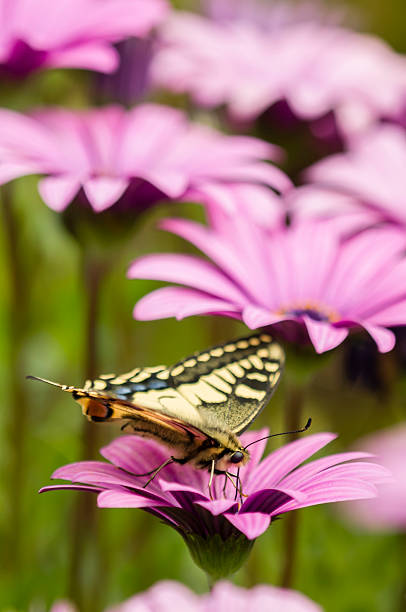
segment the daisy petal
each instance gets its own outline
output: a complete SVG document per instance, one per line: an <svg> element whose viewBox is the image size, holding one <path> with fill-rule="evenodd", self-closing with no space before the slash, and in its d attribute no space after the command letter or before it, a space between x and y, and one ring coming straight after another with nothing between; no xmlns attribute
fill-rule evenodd
<svg viewBox="0 0 406 612"><path fill-rule="evenodd" d="M86 181L83 185L85 193L91 205L96 212L101 212L107 209L117 202L117 201L124 193L128 186L128 182L125 178L102 177L97 177Z"/></svg>
<svg viewBox="0 0 406 612"><path fill-rule="evenodd" d="M349 331L345 328L337 328L328 323L316 321L305 315L303 319L309 334L309 336L315 348L317 353L322 353L334 348L343 342L348 335Z"/></svg>
<svg viewBox="0 0 406 612"><path fill-rule="evenodd" d="M391 351L394 347L396 342L395 334L391 331L383 327L377 325L373 325L368 323L362 323L362 325L366 331L370 334L376 343L379 351L383 353Z"/></svg>
<svg viewBox="0 0 406 612"><path fill-rule="evenodd" d="M290 443L273 452L263 461L255 472L245 485L248 490L253 492L259 488L272 488L277 485L284 476L330 442L337 437L333 434L314 434Z"/></svg>
<svg viewBox="0 0 406 612"><path fill-rule="evenodd" d="M80 183L76 177L55 177L51 176L42 179L38 185L38 189L41 196L44 201L49 207L57 212L63 211L72 201L77 194L80 188Z"/></svg>
<svg viewBox="0 0 406 612"><path fill-rule="evenodd" d="M271 519L269 515L256 512L257 513L241 513L233 514L225 513L224 515L230 523L231 523L249 539L251 540L255 539L265 532L270 525Z"/></svg>
<svg viewBox="0 0 406 612"><path fill-rule="evenodd" d="M195 314L234 312L238 312L234 304L228 302L214 297L209 297L204 293L199 291L178 287L166 287L155 290L139 300L134 308L133 313L134 318L138 320L151 320L172 317L181 318Z"/></svg>
<svg viewBox="0 0 406 612"><path fill-rule="evenodd" d="M146 497L142 497L132 493L127 493L124 491L110 489L102 492L98 496L97 503L99 507L104 508L126 507L127 508L145 508L157 506L163 506L168 505L168 501L165 504L164 500L152 500Z"/></svg>

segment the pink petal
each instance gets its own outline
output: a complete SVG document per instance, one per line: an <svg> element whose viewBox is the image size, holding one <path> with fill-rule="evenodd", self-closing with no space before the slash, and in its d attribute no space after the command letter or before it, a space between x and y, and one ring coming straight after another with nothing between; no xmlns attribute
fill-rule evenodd
<svg viewBox="0 0 406 612"><path fill-rule="evenodd" d="M281 321L292 319L292 317L288 315L276 315L268 310L257 306L249 305L244 308L243 311L242 318L245 324L251 329L255 329L280 322Z"/></svg>
<svg viewBox="0 0 406 612"><path fill-rule="evenodd" d="M368 320L375 325L387 327L388 326L404 325L406 321L406 299L400 299L402 300L390 305L379 309L377 313L365 318L365 320ZM359 323L365 327L363 322Z"/></svg>
<svg viewBox="0 0 406 612"><path fill-rule="evenodd" d="M164 287L148 294L139 300L134 309L133 314L135 319L140 320L151 320L165 318L174 316L179 319L194 314L207 314L229 312L238 312L238 309L232 304L220 299L208 297L205 293L180 287Z"/></svg>
<svg viewBox="0 0 406 612"><path fill-rule="evenodd" d="M121 197L128 186L129 182L128 179L111 177L96 177L98 178L89 179L82 184L87 197L95 212L101 212L114 204Z"/></svg>
<svg viewBox="0 0 406 612"><path fill-rule="evenodd" d="M373 325L362 321L362 325L366 331L370 334L376 343L379 351L383 353L391 351L394 347L396 342L395 334L391 331L383 327L377 325ZM406 324L406 318L402 321Z"/></svg>
<svg viewBox="0 0 406 612"><path fill-rule="evenodd" d="M271 514L275 514L277 509L293 499L294 499L298 502L302 502L306 500L306 495L295 491L290 491L283 490L279 489L262 489L250 495L244 502L240 510L240 513L247 513L258 512L271 515Z"/></svg>
<svg viewBox="0 0 406 612"><path fill-rule="evenodd" d="M99 493L102 489L95 487L88 486L84 485L70 484L61 484L57 485L53 485L42 487L38 492L41 493L56 490L80 490L92 492Z"/></svg>
<svg viewBox="0 0 406 612"><path fill-rule="evenodd" d="M158 168L148 168L142 172L142 177L172 199L181 197L185 192L189 183L189 177L186 172L181 169L169 169L161 167L158 163Z"/></svg>
<svg viewBox="0 0 406 612"><path fill-rule="evenodd" d="M292 187L292 183L285 173L277 167L267 163L256 161L250 164L248 163L237 163L227 168L216 168L216 172L210 173L215 177L219 177L222 181L253 182L268 185L276 189L282 193L289 191Z"/></svg>
<svg viewBox="0 0 406 612"><path fill-rule="evenodd" d="M201 501L197 501L196 503L210 512L213 516L217 516L229 510L233 507L237 507L237 502L233 500L228 499L215 499L217 500Z"/></svg>
<svg viewBox="0 0 406 612"><path fill-rule="evenodd" d="M7 161L7 162L2 160L0 164L0 184L4 184L19 177L34 174L40 173L42 169L41 164L35 162L27 161L17 161L19 162Z"/></svg>
<svg viewBox="0 0 406 612"><path fill-rule="evenodd" d="M357 452L349 452L345 453L338 453L314 460L310 463L298 468L280 481L279 486L294 488L298 488L305 481L306 481L315 474L333 466L344 462L364 458L371 457L371 453Z"/></svg>
<svg viewBox="0 0 406 612"><path fill-rule="evenodd" d="M158 501L154 501L150 499L133 494L120 491L108 490L98 494L97 503L99 507L112 508L124 507L129 508L145 508L157 506L168 506L170 504L162 500Z"/></svg>
<svg viewBox="0 0 406 612"><path fill-rule="evenodd" d="M264 459L249 479L245 486L249 492L254 492L261 488L272 488L278 484L284 476L334 439L336 438L336 434L326 433L312 434L288 444L274 451Z"/></svg>
<svg viewBox="0 0 406 612"><path fill-rule="evenodd" d="M155 254L141 257L131 264L128 273L128 278L136 278L167 281L186 285L205 292L212 296L235 301L239 303L246 301L246 298L228 278L213 265L197 257L189 255Z"/></svg>
<svg viewBox="0 0 406 612"><path fill-rule="evenodd" d="M161 228L176 234L187 240L193 244L204 253L221 269L230 277L237 280L241 286L249 285L249 275L244 264L244 259L237 257L232 247L219 235L202 225L191 221L180 219L166 219L159 224Z"/></svg>
<svg viewBox="0 0 406 612"><path fill-rule="evenodd" d="M270 524L271 520L270 516L262 513L247 513L245 514L240 513L236 514L224 514L228 521L231 523L249 539L251 540L256 538L266 531Z"/></svg>
<svg viewBox="0 0 406 612"><path fill-rule="evenodd" d="M159 478L159 485L162 491L169 492L183 492L192 493L200 498L207 499L207 495L203 494L201 489L195 486L191 486L187 484L180 482L169 482Z"/></svg>
<svg viewBox="0 0 406 612"><path fill-rule="evenodd" d="M80 481L78 476L84 471L88 472L92 470L106 469L104 470L111 475L119 473L116 467L108 464L104 464L99 461L82 461L69 464L67 464L56 469L51 476L52 479L62 479L76 481Z"/></svg>
<svg viewBox="0 0 406 612"><path fill-rule="evenodd" d="M344 341L349 332L347 328L338 328L328 323L316 321L307 316L302 317L308 331L310 339L315 348L317 353L322 353L336 347Z"/></svg>
<svg viewBox="0 0 406 612"><path fill-rule="evenodd" d="M102 448L100 452L102 456L114 464L114 469L120 468L132 474L142 474L154 469L165 461L168 457L168 450L163 446L152 440L142 439L133 435L121 436L106 446ZM170 469L169 465L166 469Z"/></svg>
<svg viewBox="0 0 406 612"><path fill-rule="evenodd" d="M119 62L119 56L116 50L108 43L92 41L78 44L78 43L70 48L66 47L64 49L52 51L46 60L44 65L63 68L82 68L94 70L106 73L110 73L117 69Z"/></svg>
<svg viewBox="0 0 406 612"><path fill-rule="evenodd" d="M80 184L77 178L73 178L64 176L49 176L39 181L38 186L39 193L44 201L49 207L57 212L63 211L73 200L80 188Z"/></svg>
<svg viewBox="0 0 406 612"><path fill-rule="evenodd" d="M373 484L359 480L350 479L340 479L336 481L332 480L324 485L316 484L313 489L306 490L307 496L306 501L301 503L294 502L288 502L288 504L281 509L281 514L291 510L320 504L361 499L373 498L377 496L377 489Z"/></svg>

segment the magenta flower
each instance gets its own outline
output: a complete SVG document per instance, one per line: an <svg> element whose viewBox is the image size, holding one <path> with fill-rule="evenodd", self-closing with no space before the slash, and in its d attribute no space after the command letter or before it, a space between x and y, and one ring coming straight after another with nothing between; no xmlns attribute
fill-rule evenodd
<svg viewBox="0 0 406 612"><path fill-rule="evenodd" d="M319 162L309 169L307 174L314 185L332 191L333 195L326 196L320 208L319 214L333 216L343 214L340 197L352 198L352 212L360 217L365 216L364 222L388 222L406 228L406 178L404 170L406 166L406 134L403 128L385 123L354 139L348 152L331 156Z"/></svg>
<svg viewBox="0 0 406 612"><path fill-rule="evenodd" d="M174 612L216 612L228 609L238 612L253 612L274 610L274 612L322 612L319 606L302 594L292 590L278 588L267 585L259 585L251 589L246 589L236 586L229 582L223 581L216 584L210 593L198 596L183 585L173 581L163 581L156 584L144 593L138 594L124 602L110 608L105 612Z"/></svg>
<svg viewBox="0 0 406 612"><path fill-rule="evenodd" d="M141 321L175 316L179 319L195 314L219 314L240 319L251 329L277 324L283 334L299 333L307 339L306 331L318 354L340 345L347 336L350 329L363 327L373 338L381 352L391 351L395 342L394 334L386 327L406 324L406 259L401 255L405 245L404 235L393 228L370 230L343 243L340 239L340 232L317 222L294 225L291 229L282 228L272 233L256 224L241 211L239 215L229 216L227 222L212 229L186 220L170 219L163 222L162 227L187 239L212 260L206 261L196 256L164 253L140 257L129 267L129 278L163 280L186 286L161 288L142 298L135 307L134 316ZM214 210L211 218L217 219Z"/></svg>
<svg viewBox="0 0 406 612"><path fill-rule="evenodd" d="M103 72L112 72L117 68L119 57L112 43L134 36L141 37L146 35L152 27L161 22L168 13L168 6L166 0L57 0L37 0L29 2L22 0L0 0L0 74L15 76L24 76L39 68L63 67L92 69Z"/></svg>
<svg viewBox="0 0 406 612"><path fill-rule="evenodd" d="M374 453L381 464L391 471L394 479L380 487L380 494L378 498L367 503L363 502L352 503L342 509L349 520L370 529L406 530L406 423L401 423L387 430L375 433L359 441L362 449Z"/></svg>
<svg viewBox="0 0 406 612"><path fill-rule="evenodd" d="M343 134L352 133L384 116L397 116L403 108L406 95L406 58L397 54L383 41L373 36L354 32L310 18L308 12L297 11L296 3L288 9L279 3L271 7L259 2L251 3L247 10L214 10L214 20L189 13L174 13L161 29L162 42L152 67L152 78L157 85L175 92L190 94L196 103L209 107L226 105L231 115L238 120L252 120L277 102L284 100L298 117L307 120L318 119L333 110Z"/></svg>
<svg viewBox="0 0 406 612"><path fill-rule="evenodd" d="M93 491L98 495L98 507L122 507L141 508L156 516L179 532L186 541L197 564L218 579L236 571L246 557L255 539L265 531L276 517L295 509L318 504L376 496L375 484L388 480L388 472L377 464L354 460L368 457L366 453L342 453L319 459L299 468L300 464L335 438L335 434L323 433L308 436L290 443L273 452L261 461L266 442L262 441L250 447L251 460L240 472L244 497L238 496L234 487L223 476L215 477L210 498L208 486L210 473L185 465L172 464L163 469L153 481L144 489L148 477L137 476L151 471L168 458L168 450L157 442L134 436L122 436L102 449L101 454L112 463L87 461L70 464L56 470L51 477L71 481L79 484L46 486L42 491L69 488ZM259 432L244 433L241 437L243 444L247 445L267 434L266 429Z"/></svg>
<svg viewBox="0 0 406 612"><path fill-rule="evenodd" d="M0 110L0 184L21 176L36 173L46 175L39 183L40 194L48 206L57 211L63 211L80 191L96 212L104 211L118 201L127 192L126 205L141 208L162 199L179 198L185 195L189 189L198 188L206 183L223 184L246 182L267 184L282 192L290 187L290 181L282 171L262 160L279 154L279 149L260 140L249 137L228 136L208 127L190 122L182 112L165 106L145 104L128 111L116 106L84 111L53 109L39 111L29 116L4 109Z"/></svg>

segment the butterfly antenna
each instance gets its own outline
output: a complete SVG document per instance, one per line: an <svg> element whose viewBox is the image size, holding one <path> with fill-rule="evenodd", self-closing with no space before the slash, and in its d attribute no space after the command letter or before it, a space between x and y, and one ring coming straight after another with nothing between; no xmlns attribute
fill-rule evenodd
<svg viewBox="0 0 406 612"><path fill-rule="evenodd" d="M26 375L26 379L38 381L57 387L64 391L69 391L74 389L74 387L72 386L63 385L47 379L34 376L30 375Z"/></svg>
<svg viewBox="0 0 406 612"><path fill-rule="evenodd" d="M278 436L294 434L298 433L302 433L309 429L311 425L313 419L309 418L306 424L303 428L291 431L282 432L266 436L254 441L247 445L244 449L245 450L250 446L259 442L263 440Z"/></svg>

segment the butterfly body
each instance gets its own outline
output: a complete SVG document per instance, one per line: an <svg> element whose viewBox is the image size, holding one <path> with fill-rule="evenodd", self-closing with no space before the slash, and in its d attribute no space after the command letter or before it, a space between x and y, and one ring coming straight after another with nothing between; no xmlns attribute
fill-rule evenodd
<svg viewBox="0 0 406 612"><path fill-rule="evenodd" d="M160 366L149 368L138 368L119 376L112 374L102 375L97 379L86 382L83 388L61 386L81 405L83 414L91 421L122 421L122 429L144 437L157 439L174 450L173 460L182 463L191 463L198 468L211 468L221 471L231 464L242 466L249 460L249 454L242 445L238 437L251 423L266 405L278 384L284 363L283 348L266 334L259 334L220 345L193 355L170 367Z"/></svg>

